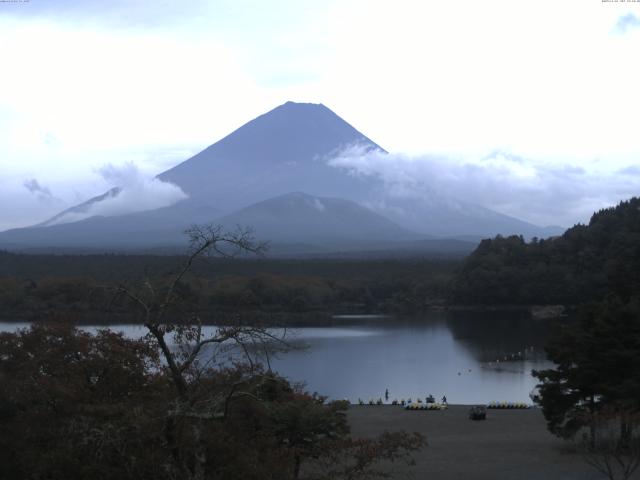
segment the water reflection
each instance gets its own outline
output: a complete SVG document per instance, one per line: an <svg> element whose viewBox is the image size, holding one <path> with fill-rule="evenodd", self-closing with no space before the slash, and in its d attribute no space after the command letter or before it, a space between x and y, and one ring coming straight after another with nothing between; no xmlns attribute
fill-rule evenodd
<svg viewBox="0 0 640 480"><path fill-rule="evenodd" d="M554 325L548 321L532 319L527 312L518 311L476 312L462 311L447 313L447 323L456 341L465 345L479 362L492 362L510 360L520 358L537 359L544 359L543 347Z"/></svg>
<svg viewBox="0 0 640 480"><path fill-rule="evenodd" d="M529 401L528 394L536 384L530 370L550 367L543 354L543 347L551 327L549 321L537 321L518 313L433 312L418 318L395 318L379 316L336 316L328 324L293 328L287 333L295 345L305 344L310 348L283 353L271 359L271 367L294 382L304 382L308 389L335 398L364 399L384 397L385 388L389 390L390 399L426 397L429 393L439 398L445 394L450 403L486 403L490 401ZM113 329L138 338L145 333L144 327L136 325L113 325ZM0 324L0 331L11 331L28 324ZM91 326L82 328L92 331L103 327ZM211 334L216 327L205 327Z"/></svg>
<svg viewBox="0 0 640 480"><path fill-rule="evenodd" d="M529 401L528 395L537 382L530 374L531 370L550 367L542 351L550 328L549 322L536 321L524 315L508 313L434 312L419 318L335 318L332 323L324 328L331 331L336 329L373 332L367 336L353 335L307 338L309 350L301 352L289 352L271 363L274 368L292 380L305 381L308 388L336 398L347 398L352 401L383 397L385 389L389 389L391 399L424 397L430 393L438 397L445 395L451 403L486 403L493 400L518 401Z"/></svg>

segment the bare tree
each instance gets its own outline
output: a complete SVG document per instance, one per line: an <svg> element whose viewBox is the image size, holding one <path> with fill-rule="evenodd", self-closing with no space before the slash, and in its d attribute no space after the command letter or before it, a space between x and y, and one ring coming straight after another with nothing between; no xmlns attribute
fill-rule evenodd
<svg viewBox="0 0 640 480"><path fill-rule="evenodd" d="M402 432L384 435L377 439L350 439L344 402L325 403L325 399L291 388L288 382L261 368L260 361L269 358L270 352L291 348L286 340L286 329L271 329L264 325L246 324L236 320L215 327L207 333L197 312L185 307L183 292L187 290L186 278L200 259L208 255L227 257L245 254L261 255L267 245L255 242L250 230L239 229L229 234L219 226L193 226L186 232L190 241L189 251L182 266L168 278L153 280L147 276L140 283L116 285L114 299L125 299L133 305L147 331L146 339L159 351L169 380L176 392L170 398L164 417L163 433L169 458L166 463L166 477L193 480L209 478L225 478L218 473L225 464L225 458L213 458L217 450L209 448L216 440L216 427L227 426L233 429L240 415L250 412L253 407L266 409L263 418L267 419L269 440L279 447L278 462L286 470L290 460L291 470L286 478L300 478L302 461L308 462L306 478L314 478L315 473L325 471L323 478L385 478L384 470L376 470L376 465L382 460L411 463L411 453L424 445L424 439L418 434L409 435ZM229 354L233 360L240 359L233 368L229 368ZM288 392L278 397L278 390Z"/></svg>
<svg viewBox="0 0 640 480"><path fill-rule="evenodd" d="M224 231L221 226L209 225L195 225L185 232L189 238L189 250L183 265L167 280L158 283L147 276L141 284L128 285L123 282L115 287L115 299L125 297L136 306L139 318L148 331L147 338L159 349L177 394L175 401L167 416L166 433L168 443L173 443L178 422L189 418L194 446L194 458L184 460L175 447L174 460L181 466L179 474L182 478L205 479L205 465L208 461L206 451L200 440L202 436L202 421L225 417L232 399L254 395L245 386L250 386L255 390L255 380L260 377L255 355L259 354L268 356L271 348L288 348L285 338L287 330L281 329L275 332L263 326L248 325L235 321L214 328L208 335L203 328L203 323L197 312L185 312L180 306L182 299L178 291L197 261L207 256L232 257L243 254L261 255L266 250L266 244L255 242L251 230L238 228L235 232ZM199 380L205 371L221 365L215 364L216 358L211 349L226 351L233 349L241 354L248 367L241 371L247 374L237 378L224 388L202 395L197 394L201 384Z"/></svg>

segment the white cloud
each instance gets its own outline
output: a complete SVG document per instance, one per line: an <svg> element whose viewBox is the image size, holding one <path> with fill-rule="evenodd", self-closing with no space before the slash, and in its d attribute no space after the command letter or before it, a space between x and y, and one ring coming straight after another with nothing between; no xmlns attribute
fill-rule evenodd
<svg viewBox="0 0 640 480"><path fill-rule="evenodd" d="M640 42L640 35L615 36L609 33L624 9L617 6L579 0L526 2L461 0L456 2L400 0L396 2L357 0L336 6L332 35L336 54L325 70L325 78L317 85L318 91L327 95L323 101L387 149L398 152L477 155L494 149L523 152L529 157L570 160L604 158L613 163L630 162L640 150L635 129L635 114L640 108L640 97L633 85L640 83L640 63L634 61Z"/></svg>
<svg viewBox="0 0 640 480"><path fill-rule="evenodd" d="M0 17L0 43L6 46L0 53L4 73L0 79L0 121L5 127L0 135L0 152L5 162L42 167L50 171L61 169L69 176L75 175L74 169L92 169L105 162L105 156L117 152L133 152L181 148L197 149L212 142L238 125L272 107L275 100L260 88L243 69L233 48L214 38L191 39L159 32L132 31L116 32L65 25L45 20L20 21Z"/></svg>
<svg viewBox="0 0 640 480"><path fill-rule="evenodd" d="M122 31L44 18L30 19L0 15L0 44L4 45L0 52L3 74L0 79L0 199L12 208L2 208L0 212L0 230L39 223L67 208L103 193L110 185L94 172L104 164L134 162L144 176L153 176L198 152L249 119L272 107L275 103L240 66L233 48L211 37L196 39L157 30L148 31L135 29ZM45 204L28 194L22 183L35 177L54 193L58 202Z"/></svg>
<svg viewBox="0 0 640 480"><path fill-rule="evenodd" d="M579 222L587 222L594 211L635 195L640 191L640 176L634 166L617 171L602 168L597 162L579 165L555 162L538 161L498 151L476 158L433 156L412 156L401 154L387 154L377 151L366 152L356 146L346 150L329 162L333 166L347 170L355 175L375 176L383 180L385 185L385 195L392 198L424 198L433 195L438 197L458 199L483 206L542 226L551 225L570 226Z"/></svg>
<svg viewBox="0 0 640 480"><path fill-rule="evenodd" d="M83 179L85 183L79 186L62 179L45 186L37 179L19 173L9 174L0 170L0 203L3 207L0 216L0 231L12 228L29 226L43 222L67 209L116 187L123 189L119 195L94 205L85 211L66 215L54 223L66 223L80 220L96 215L110 216L168 206L188 197L180 188L170 183L158 180L151 174L140 169L131 161L120 165L106 164L94 170Z"/></svg>
<svg viewBox="0 0 640 480"><path fill-rule="evenodd" d="M59 224L73 222L94 216L113 216L165 207L187 198L186 194L176 185L142 174L133 163L128 163L122 166L106 165L97 170L99 174L111 187L109 194L103 200L89 204L87 208L80 211L72 211L56 219L51 224Z"/></svg>
<svg viewBox="0 0 640 480"><path fill-rule="evenodd" d="M640 28L640 18L632 13L628 13L628 14L621 16L618 20L615 27L615 32L618 33L623 34L630 30Z"/></svg>

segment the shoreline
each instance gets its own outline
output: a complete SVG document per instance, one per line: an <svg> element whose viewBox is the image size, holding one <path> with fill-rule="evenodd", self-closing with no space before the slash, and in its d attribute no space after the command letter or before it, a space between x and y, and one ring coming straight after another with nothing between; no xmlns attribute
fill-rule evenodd
<svg viewBox="0 0 640 480"><path fill-rule="evenodd" d="M241 320L246 322L267 323L272 320L272 325L277 326L281 321L283 326L302 326L310 324L334 324L340 321L341 317L353 319L359 317L384 317L388 319L395 317L411 318L431 312L456 312L487 313L496 312L505 313L509 312L529 314L533 320L551 320L567 318L574 307L561 305L433 305L412 313L375 311L340 310L339 314L331 311L319 310L304 312L246 310L235 311L218 310L213 314L221 317L240 316ZM132 325L143 324L135 320L136 315L118 312L89 311L83 312L68 312L71 323L79 325L106 326L113 325ZM28 323L51 320L54 313L48 310L41 312L32 311L21 313L13 312L8 315L0 315L0 322L7 323ZM213 319L209 321L203 321L203 325L218 325L217 321ZM84 316L86 320L79 320L80 316ZM206 318L206 312L202 312L202 316Z"/></svg>

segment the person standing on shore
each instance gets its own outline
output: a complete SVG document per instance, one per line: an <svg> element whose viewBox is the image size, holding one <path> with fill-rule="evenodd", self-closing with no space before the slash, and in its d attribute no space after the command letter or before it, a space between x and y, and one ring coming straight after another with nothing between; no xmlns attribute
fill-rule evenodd
<svg viewBox="0 0 640 480"><path fill-rule="evenodd" d="M444 394L441 400L441 403L446 404L447 404L447 399L445 395Z"/></svg>

